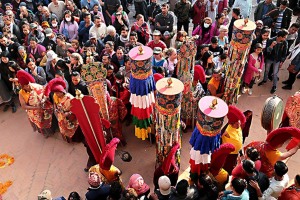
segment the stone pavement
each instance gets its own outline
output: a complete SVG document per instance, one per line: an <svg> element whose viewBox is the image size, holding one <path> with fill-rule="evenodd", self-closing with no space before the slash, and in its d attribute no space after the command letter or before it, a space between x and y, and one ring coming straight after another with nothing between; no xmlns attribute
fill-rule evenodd
<svg viewBox="0 0 300 200"><path fill-rule="evenodd" d="M20 107L14 115L9 111L3 113L1 106L0 115L0 154L6 153L15 157L15 164L0 170L0 182L4 182L8 180L12 180L13 184L3 196L3 200L35 200L40 192L45 189L51 190L54 197L63 196L67 197L70 192L77 191L83 197L88 186L87 179L87 174L83 171L88 157L82 144L69 144L63 141L59 133L52 137L46 139L41 135L33 131L27 119L26 114ZM153 186L152 182L155 163L155 144L150 145L149 141L141 141L134 136L134 131L132 126L126 127L124 126L123 131L128 143L126 147L118 147L118 149L129 151L133 158L131 162L127 163L123 162L116 153L115 165L120 168L123 172L122 178L126 186L130 176L134 173L140 173L144 178L146 183L148 183L153 191ZM253 111L254 115L249 138L247 138L246 143L256 140L264 140L266 136L266 131L260 126L260 117L262 108L265 101L268 97L273 96L269 93L272 84L270 82L260 87L254 86L253 92L253 96L243 95L241 96L237 105L240 109L245 110L249 109ZM286 99L300 89L300 82L298 79L291 91L281 90L282 85L281 81L286 80L288 74L285 66L279 71L280 80L278 84L278 89L276 93L279 96L286 102ZM189 154L190 146L188 142L191 135L190 131L184 134L183 132L180 175L189 167ZM288 161L289 175L291 179L299 172L300 160L300 151ZM182 177L187 177L185 173ZM134 15L131 11L130 16Z"/></svg>

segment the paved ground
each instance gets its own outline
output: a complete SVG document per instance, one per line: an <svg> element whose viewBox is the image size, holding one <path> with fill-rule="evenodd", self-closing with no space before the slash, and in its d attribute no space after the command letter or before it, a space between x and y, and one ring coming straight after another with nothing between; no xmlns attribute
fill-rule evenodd
<svg viewBox="0 0 300 200"><path fill-rule="evenodd" d="M20 107L16 113L12 114L10 110L3 114L1 106L0 115L0 154L6 153L15 157L15 163L9 167L0 170L0 182L4 182L8 180L12 180L13 184L4 196L4 200L34 200L43 189L50 189L55 197L63 195L67 197L70 192L77 191L83 196L88 186L87 181L87 175L83 170L87 160L87 155L82 144L69 144L63 141L58 133L53 137L46 139L38 133L32 131L24 112ZM130 176L134 173L139 173L144 177L146 182L153 188L152 180L153 176L155 161L155 145L150 145L149 141L141 141L134 136L133 127L124 127L124 134L127 138L128 144L125 148L119 148L130 152L133 158L130 163L125 163L116 155L115 163L123 172L122 177L126 186ZM260 117L262 108L265 101L270 95L271 83L270 82L260 87L254 86L253 92L252 96L245 95L241 96L237 106L243 110L251 109L254 113L254 117L249 138L245 141L248 143L255 140L264 140L266 136L266 131L260 126ZM285 91L281 89L281 81L286 79L288 74L285 67L279 71L280 79L277 94L285 101L291 95L300 89L300 82L298 79L292 91ZM181 161L181 174L188 168L189 152L190 146L188 142L191 132L183 134ZM288 164L290 177L293 178L299 172L300 158L300 152L299 152L289 160Z"/></svg>

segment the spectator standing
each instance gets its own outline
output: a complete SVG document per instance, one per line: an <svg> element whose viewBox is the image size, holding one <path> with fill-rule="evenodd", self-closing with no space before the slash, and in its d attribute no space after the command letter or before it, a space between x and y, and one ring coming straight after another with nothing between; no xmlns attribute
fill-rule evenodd
<svg viewBox="0 0 300 200"><path fill-rule="evenodd" d="M276 92L277 88L278 77L277 76L279 69L282 65L286 57L288 48L288 44L286 40L286 38L288 34L287 30L283 29L278 32L276 37L270 39L267 44L266 57L265 66L264 77L263 81L258 84L258 86L262 85L267 82L269 72L272 64L273 64L273 86L270 92L272 94Z"/></svg>
<svg viewBox="0 0 300 200"><path fill-rule="evenodd" d="M65 37L67 42L70 42L75 39L78 39L78 23L77 23L72 15L71 11L67 10L64 12L64 16L62 21L60 25L59 33L64 35Z"/></svg>
<svg viewBox="0 0 300 200"><path fill-rule="evenodd" d="M243 18L249 18L251 16L252 4L252 0L235 0L235 4L234 2L233 8L240 8L240 13Z"/></svg>
<svg viewBox="0 0 300 200"><path fill-rule="evenodd" d="M206 17L206 13L207 1L203 0L197 0L192 7L191 15L192 19L193 26L193 30L199 25L203 23L204 18Z"/></svg>
<svg viewBox="0 0 300 200"><path fill-rule="evenodd" d="M89 36L89 32L90 28L95 24L91 21L91 14L87 12L85 13L83 13L83 15L84 21L82 21L80 22L78 30L79 40L81 43L85 43L88 40Z"/></svg>
<svg viewBox="0 0 300 200"><path fill-rule="evenodd" d="M156 2L159 0L151 0L150 6L149 4L146 11L146 13L148 17L149 22L151 31L153 32L155 28L155 17L162 12L161 9L161 5L158 3Z"/></svg>
<svg viewBox="0 0 300 200"><path fill-rule="evenodd" d="M173 29L174 23L174 19L173 15L169 12L169 5L165 3L163 3L161 9L162 9L162 13L158 14L155 18L155 29L160 31L162 35L163 35L162 40L166 43L167 47L170 47L171 40L175 34L174 35Z"/></svg>
<svg viewBox="0 0 300 200"><path fill-rule="evenodd" d="M255 21L260 20L264 20L266 14L275 9L276 9L276 5L271 1L273 0L266 0L264 1L259 3L257 7L254 12L254 19Z"/></svg>
<svg viewBox="0 0 300 200"><path fill-rule="evenodd" d="M96 35L97 39L103 39L106 35L106 28L107 28L105 23L102 20L100 16L96 15L95 17L94 15L94 25L90 28L89 33L90 34L92 33Z"/></svg>
<svg viewBox="0 0 300 200"><path fill-rule="evenodd" d="M135 31L137 33L138 37L138 42L143 43L141 44L146 45L148 42L150 38L150 34L148 24L144 21L144 17L140 14L139 13L136 17L136 23L135 21L131 28L131 31Z"/></svg>
<svg viewBox="0 0 300 200"><path fill-rule="evenodd" d="M65 2L63 1L56 0L52 0L52 1L48 6L48 10L49 8L50 13L53 13L57 16L59 21L61 21L63 19L63 15L65 8Z"/></svg>
<svg viewBox="0 0 300 200"><path fill-rule="evenodd" d="M190 1L184 0L179 0L175 5L175 7L174 12L177 18L177 31L181 31L183 25L184 30L187 34L189 31L189 24L191 9L191 5Z"/></svg>

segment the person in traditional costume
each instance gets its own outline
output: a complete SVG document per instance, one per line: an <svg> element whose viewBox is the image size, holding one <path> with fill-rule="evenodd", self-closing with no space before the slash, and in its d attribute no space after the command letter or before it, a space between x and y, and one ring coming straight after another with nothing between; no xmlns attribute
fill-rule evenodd
<svg viewBox="0 0 300 200"><path fill-rule="evenodd" d="M53 109L52 111L52 106L50 102L45 100L44 95L44 89L42 85L36 84L34 78L30 74L23 70L18 70L17 75L18 81L21 86L21 90L19 92L19 99L21 106L27 113L29 121L32 126L34 131L37 131L47 137L54 133L51 129L52 115Z"/></svg>
<svg viewBox="0 0 300 200"><path fill-rule="evenodd" d="M70 111L71 105L70 101L74 98L70 93L67 93L66 88L66 84L63 79L57 78L56 78L51 80L48 84L45 89L45 96L49 96L50 92L51 92L55 93L53 95L54 111L58 121L59 129L63 139L69 143L72 141L72 137L74 136L77 129L79 125L77 120L74 114Z"/></svg>
<svg viewBox="0 0 300 200"><path fill-rule="evenodd" d="M249 147L253 147L257 149L260 153L261 161L262 165L260 171L264 173L269 177L272 177L274 170L274 166L276 162L280 160L284 160L290 157L296 153L300 147L300 142L297 144L288 146L288 151L283 153L278 150L286 141L292 138L295 138L297 142L298 141L300 140L300 129L293 127L286 127L282 128L279 128L269 133L267 137L265 142L260 142L256 141L252 142L245 147L245 148Z"/></svg>
<svg viewBox="0 0 300 200"><path fill-rule="evenodd" d="M102 182L106 183L107 184L111 184L116 181L120 182L122 186L122 180L121 182L120 175L122 174L121 170L116 167L113 165L116 148L120 141L118 138L113 138L110 143L106 145L100 157L100 163L91 167L89 170L89 173L97 173L102 175L101 178Z"/></svg>
<svg viewBox="0 0 300 200"><path fill-rule="evenodd" d="M236 149L228 155L225 164L223 168L230 174L235 166L237 161L239 151L242 150L243 140L242 126L244 125L246 121L246 117L245 116L241 110L234 106L230 105L229 107L229 111L227 115L228 121L228 125L223 135L222 136L222 143L224 144L228 143L233 145Z"/></svg>
<svg viewBox="0 0 300 200"><path fill-rule="evenodd" d="M222 75L220 71L221 70L215 69L214 68L212 76L207 85L207 93L210 95L215 96L221 98L223 98L222 97L224 93L224 88L223 84Z"/></svg>
<svg viewBox="0 0 300 200"><path fill-rule="evenodd" d="M293 184L289 187L283 190L278 198L278 200L299 200L300 198L300 175L298 174L297 174L294 180L294 184Z"/></svg>

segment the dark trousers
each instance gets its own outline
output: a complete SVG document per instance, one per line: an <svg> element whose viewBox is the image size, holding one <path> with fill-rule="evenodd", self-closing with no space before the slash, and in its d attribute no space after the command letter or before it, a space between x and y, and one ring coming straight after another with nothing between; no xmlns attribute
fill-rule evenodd
<svg viewBox="0 0 300 200"><path fill-rule="evenodd" d="M254 78L249 82L251 83L247 84L244 82L243 81L242 87L246 87L246 86L250 88L251 89L252 89L255 82L255 78Z"/></svg>
<svg viewBox="0 0 300 200"><path fill-rule="evenodd" d="M289 76L287 82L287 86L291 86L291 88L294 83L296 79L298 72L297 73L293 73L289 72Z"/></svg>
<svg viewBox="0 0 300 200"><path fill-rule="evenodd" d="M229 7L231 8L233 5L235 1L236 0L229 0Z"/></svg>
<svg viewBox="0 0 300 200"><path fill-rule="evenodd" d="M136 12L135 16L139 14L143 15L144 16L144 20L147 21L148 21L146 11L147 7L147 3L144 1L140 2L134 2L134 4Z"/></svg>
<svg viewBox="0 0 300 200"><path fill-rule="evenodd" d="M178 20L177 25L177 32L180 31L181 31L183 25L183 27L185 32L189 35L189 21L183 22L179 22Z"/></svg>

